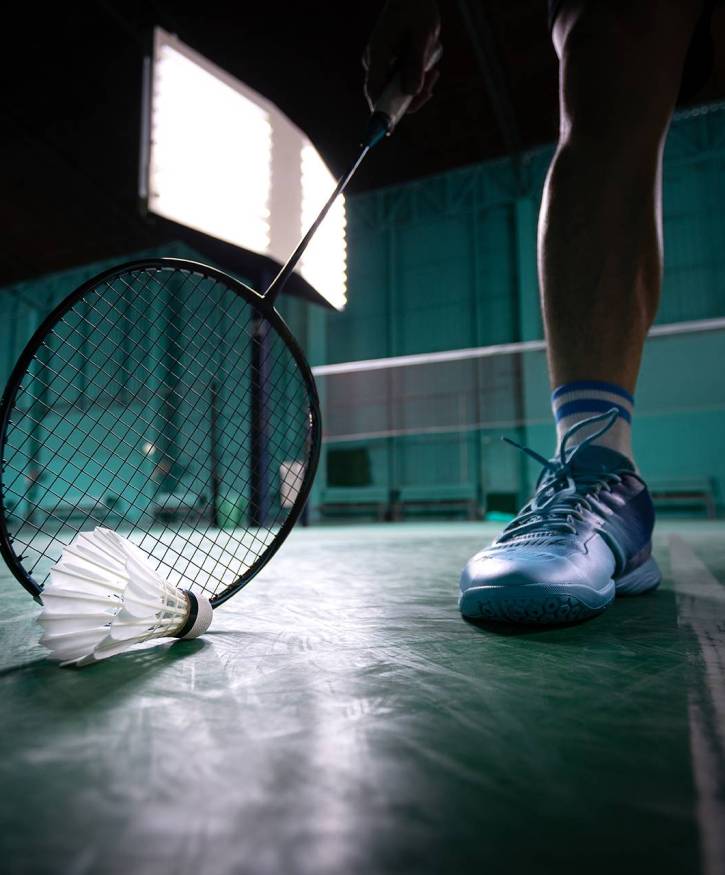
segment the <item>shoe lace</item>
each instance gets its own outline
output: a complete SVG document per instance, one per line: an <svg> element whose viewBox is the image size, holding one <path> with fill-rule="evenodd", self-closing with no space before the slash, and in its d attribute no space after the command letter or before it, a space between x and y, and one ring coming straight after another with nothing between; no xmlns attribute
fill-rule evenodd
<svg viewBox="0 0 725 875"><path fill-rule="evenodd" d="M592 500L603 490L611 491L612 487L622 481L622 477L614 471L573 471L573 462L582 449L590 444L612 427L619 414L615 407L608 411L580 421L565 432L556 458L549 460L532 450L508 438L503 439L543 465L543 469L537 484L537 489L533 498L505 528L495 543L499 544L518 539L551 541L557 537L576 533L576 524L583 521L585 511L601 514ZM568 445L574 435L586 426L606 420L605 425L569 450ZM628 474L637 477L633 472L627 470Z"/></svg>

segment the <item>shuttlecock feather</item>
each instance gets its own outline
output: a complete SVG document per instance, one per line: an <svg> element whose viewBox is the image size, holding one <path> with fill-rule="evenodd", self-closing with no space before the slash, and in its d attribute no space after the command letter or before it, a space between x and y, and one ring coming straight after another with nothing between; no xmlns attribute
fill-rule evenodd
<svg viewBox="0 0 725 875"><path fill-rule="evenodd" d="M178 588L160 575L143 552L131 542L109 529L98 528L80 534L64 549L59 562L50 569L50 580L42 594L43 608L38 619L44 629L40 642L51 650L51 658L63 664L86 665L125 651L135 644L154 638L167 637L194 638L204 633L211 623L212 609L208 598Z"/></svg>

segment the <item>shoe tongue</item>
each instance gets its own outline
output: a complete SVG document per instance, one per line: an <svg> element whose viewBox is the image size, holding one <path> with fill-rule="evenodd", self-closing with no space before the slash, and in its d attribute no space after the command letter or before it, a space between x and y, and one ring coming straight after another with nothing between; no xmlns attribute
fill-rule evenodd
<svg viewBox="0 0 725 875"><path fill-rule="evenodd" d="M635 472L635 465L627 456L607 447L590 444L577 451L570 465L573 473L601 473L626 470Z"/></svg>

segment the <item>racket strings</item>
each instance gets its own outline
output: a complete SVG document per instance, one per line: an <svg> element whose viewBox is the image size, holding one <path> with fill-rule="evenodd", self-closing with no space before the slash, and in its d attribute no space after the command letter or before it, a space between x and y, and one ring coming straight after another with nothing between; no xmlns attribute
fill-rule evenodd
<svg viewBox="0 0 725 875"><path fill-rule="evenodd" d="M251 539L253 544L258 544L260 549L255 551L250 546L241 560L241 564L250 567L252 563L246 563L247 556L251 554L254 560L261 551L265 549L274 538L272 533L267 533L265 537L260 537L259 532L251 533ZM286 347L281 342L277 344L277 354L275 360L272 364L273 367L279 363L283 357L288 358L287 366L292 361L289 356L289 352ZM219 339L219 343L217 349L223 344L228 344L228 338L212 330L210 333ZM231 463L226 467L231 470L232 462L239 461L239 450L232 455ZM261 368L257 369L253 365L249 366L253 372L258 372L261 374L265 369L263 360ZM273 448L284 449L278 441L270 440L269 443ZM274 398L273 409L279 410L281 405ZM247 335L254 340L255 339L255 333L251 331L246 331ZM292 398L300 399L299 386ZM233 556L235 563L239 563L239 558L237 554ZM240 451L245 449L243 444L237 444ZM206 535L211 528L210 524L202 535ZM298 376L296 365L292 362L294 366L294 374ZM158 558L162 562L164 562L166 554ZM307 404L303 411L309 415ZM284 412L289 414L289 403ZM181 446L180 452L185 452L185 446ZM277 383L273 383L273 391L277 388ZM232 412L236 414L240 405ZM266 470L263 474L268 475L270 471ZM190 486L188 491L193 492L192 486ZM211 507L211 502L207 502L207 506ZM196 363L196 357L192 360ZM229 436L224 432L225 436ZM267 468L271 467L268 464ZM248 485L248 482L243 485ZM178 572L178 565L176 569ZM275 520L274 525L277 521Z"/></svg>
<svg viewBox="0 0 725 875"><path fill-rule="evenodd" d="M65 369L73 369L78 374L83 376L84 387L87 391L88 386L94 386L101 390L95 400L99 411L99 418L91 423L91 427L99 425L104 414L109 412L114 402L119 402L119 406L123 406L121 397L125 392L126 387L124 383L119 382L119 390L109 399L105 408L99 407L98 403L102 396L103 385L97 383L92 377L88 380L83 372L78 369L69 361L62 357L58 349L54 349L53 352ZM60 371L52 369L47 362L42 362L43 369L48 371L52 376L56 376L63 384L63 388L59 390L55 388L56 399L62 398L62 394L70 383L68 379L62 375ZM121 319L127 319L126 315L112 305L120 314L116 322L112 323L105 335L101 335L99 340L94 346L94 351L100 349L103 343L110 335L114 327L117 327ZM54 409L42 398L35 396L26 388L21 386L21 390L30 395L32 399L36 400L45 407L51 415ZM48 438L53 436L61 426L67 423L68 419L63 417L59 417L57 425L49 431L45 441L48 443ZM84 392L79 395L78 399L67 402L68 410L73 410L77 409L77 402L85 400L86 394ZM77 326L73 326L64 318L62 322L80 335L81 339L81 345L85 345L86 337L79 330ZM42 378L37 374L32 376L34 381L40 383L42 388L50 391L51 388L50 384L42 380ZM101 365L97 369L113 380L117 379L119 368L112 374L107 372ZM110 432L115 440L126 444L133 451L135 446L125 441L123 437ZM78 448L73 448L73 452L80 452L90 462L94 462L94 456ZM49 333L56 337L62 344L66 344L66 339L61 337L54 329ZM152 423L139 414L137 414L136 418L151 428ZM40 427L43 425L42 420L35 419L30 416L28 411L26 415L32 422ZM91 431L83 432L79 426L75 427L85 437L93 439ZM97 329L96 325L85 319L91 329ZM86 364L91 358L84 349ZM67 492L61 496L54 495L62 500L67 497ZM75 482L65 481L71 487L75 486ZM26 437L31 440L35 437L32 433ZM60 476L60 472L56 472L58 479L64 479ZM101 448L102 441L96 441ZM135 432L140 437L144 436L141 433ZM15 449L24 449L22 445ZM49 349L48 345L44 344L45 349ZM85 492L82 497L87 497L87 492ZM126 427L134 431L132 426ZM142 294L140 289L138 295ZM77 348L73 348L74 353ZM20 474L24 474L21 469ZM130 485L126 483L123 485Z"/></svg>
<svg viewBox="0 0 725 875"><path fill-rule="evenodd" d="M53 414L53 409L45 398L45 391L42 397L34 395L27 387L21 385L19 394L23 393L30 396L31 400L31 408L23 412L26 418L39 428L43 428L43 421L42 412L40 418L36 419L30 415L30 409L32 409L32 402L36 401L45 408L49 414ZM45 512L58 521L63 522L63 520L55 516L54 512L67 497L69 489L75 487L75 483L64 479L62 473L68 465L63 466L60 472L56 472L56 479L60 480L67 485L66 491L60 495L52 490L50 487L46 487L46 492L58 499L58 503L52 509L48 508L44 508ZM41 367L52 375L64 381L63 389L59 390L55 389L56 395L56 400L60 398L70 382L58 372L51 368L48 362L41 359ZM72 363L62 358L57 349L54 352L61 362L64 367L72 369L78 374L83 375L84 390L90 385L92 386L97 385L93 379L88 381L83 373L72 365ZM48 432L46 439L46 445L49 438L54 436L58 429L63 425L67 423L68 418L60 416L55 427ZM37 435L32 431L28 434L17 427L17 430L26 435L26 441L14 448L17 450L23 450L27 441L37 441ZM38 374L30 375L32 380L41 385L41 389L50 391L51 387L49 383L43 380ZM81 393L78 399L73 401L68 402L68 409L71 410L77 409L77 406L85 407L82 402L85 398L85 393ZM94 460L94 456L87 452L84 453L82 449L75 447L72 452L79 453L85 456L88 461L92 463ZM112 396L106 408L102 408L100 411L101 416L109 410L113 402L118 399L119 392ZM47 466L38 466L37 471L39 475L45 473L50 465L50 460ZM84 437L91 437L90 431L84 432L78 426L76 431L80 431ZM49 332L58 338L61 342L66 342L54 330ZM122 443L126 443L122 436L114 435L115 439ZM36 503L34 507L31 501L31 510L35 510L40 509L40 505ZM23 476L25 472L21 469L18 469L18 476ZM43 349L49 349L48 344L44 342ZM107 333L102 339L108 338L111 328ZM82 495L82 498L88 497L88 491ZM99 448L102 446L102 441L97 441ZM91 424L99 425L100 419ZM61 320L68 326L67 320ZM85 336L82 336L82 344L85 340ZM133 444L127 444L132 450ZM14 480L10 485L11 489L14 484ZM100 342L96 345L96 349L100 346ZM99 400L101 393L95 400ZM81 401L81 405L76 404ZM143 420L143 416L138 418Z"/></svg>
<svg viewBox="0 0 725 875"><path fill-rule="evenodd" d="M272 441L273 448L274 446L278 446L277 442ZM264 544L266 546L267 541L266 540L261 542ZM133 449L134 449L133 445L127 444L129 446ZM142 436L140 433L136 433L141 437ZM92 459L92 457L88 456L89 459ZM254 540L260 540L256 538L255 538ZM54 495L58 495L55 492ZM162 561L164 557L161 557ZM182 447L183 451L184 447ZM196 445L199 446L201 445ZM64 481L67 482L69 481Z"/></svg>
<svg viewBox="0 0 725 875"><path fill-rule="evenodd" d="M183 445L181 448L181 451L184 451L185 449L185 448ZM165 558L165 557L161 557L163 561L163 558ZM265 544L266 546L266 541L264 542ZM191 486L190 489L191 491Z"/></svg>
<svg viewBox="0 0 725 875"><path fill-rule="evenodd" d="M67 402L67 410L85 410L87 403L87 385L96 386L101 390L95 399L96 403L100 400L104 386L96 383L92 376L89 381L86 372L77 368L69 361L61 357L58 348L52 351L55 356L59 357L64 368L71 368L80 376L83 384L76 398ZM110 327L106 333L99 336L97 330L97 325L85 317L81 317L77 309L71 312L78 314L80 319L85 322L98 339L93 346L93 351L99 350L110 335L113 328L117 328L122 319L127 319L127 316L111 303L110 306L119 313L119 318L114 322L110 322ZM81 341L79 347L72 347L72 353L83 348L83 364L88 365L92 358L83 347L87 345L88 337L80 331L78 327L68 322L67 318L63 317L60 322L79 334ZM42 368L63 381L65 385L62 390L55 389L56 399L61 398L61 393L71 382L59 372L52 369L48 362L38 359ZM32 399L37 401L48 409L49 414L53 412L53 408L42 398L32 395L27 388L21 384L18 394L30 394ZM121 396L126 394L128 388L121 382L119 391L110 399L108 405L102 412L107 412L114 401L122 401ZM41 384L42 388L50 391L51 387L38 374L28 374L32 380ZM61 344L68 342L52 328L48 335L56 337ZM53 434L66 420L60 417L58 423L54 429L50 430L49 435ZM48 344L44 342L41 349L50 350ZM116 373L107 375L115 378L119 369L118 367ZM140 296L142 289L136 295ZM87 300L82 303L87 304Z"/></svg>
<svg viewBox="0 0 725 875"><path fill-rule="evenodd" d="M111 451L119 469L123 469L138 449L132 435L139 441L145 439L144 429L152 430L171 426L176 442L171 459L171 447L167 446L166 453L172 465L185 455L207 453L205 443L211 439L210 427L201 432L193 423L193 415L209 405L204 393L197 391L194 378L200 375L218 381L222 388L230 376L239 386L245 373L249 376L246 389L233 405L228 404L232 392L222 406L227 425L218 429L220 463L216 474L222 483L229 472L238 476L234 489L243 494L250 488L250 477L241 478L239 469L247 450L244 441L235 440L234 429L229 427L249 407L252 378L261 378L260 372L280 372L265 389L272 414L264 425L269 432L266 449L267 461L260 475L268 480L272 472L279 473L280 461L303 458L307 462L309 455L309 400L296 363L282 339L267 325L277 353L270 355L271 346L263 350L259 370L249 361L242 363L241 375L221 366L221 361L235 352L234 347L244 335L255 343L253 313L243 324L242 330L234 336L221 332L225 318L239 320L229 307L222 308L212 298L217 292L214 281L191 313L179 290L175 290L180 303L185 326L180 330L162 313L149 323L148 312L153 302L143 295L152 283L167 292L167 288L156 276L147 273L142 284L122 280L128 293L123 299L123 309L114 305L115 319L95 306L90 308L91 317L74 310L78 324L73 324L66 318L60 323L70 330L70 336L64 337L54 331L59 347L55 349L48 348L38 360L38 367L48 371L48 381L36 374L28 375L42 387L35 396L28 386L23 390L31 399L30 408L22 412L31 423L31 434L27 433L15 423L15 429L29 441L37 437L32 428L47 428L43 421L48 415L58 415L60 406L76 414L85 407L95 408L96 417L86 416L86 431L74 422L74 432L80 432L80 442L62 443L48 462L39 468L54 475L52 484L39 486L33 483L23 496L32 509L20 523L41 531L32 521L33 511L40 511L63 525L68 521L57 511L73 494L76 507L86 499L93 499L99 485L105 485L102 467L79 494L77 480L65 476L67 467L78 469L77 456L84 457L90 466L108 439L115 445ZM152 540L154 559L184 577L193 569L195 583L205 571L205 560L198 564L191 555L183 556L185 546L193 547L195 552L205 539L217 549L216 563L233 574L263 553L273 539L273 534L248 531L240 538L229 535L209 537L211 522L205 530L195 532L193 537L182 535L168 526L157 536L146 530L144 540ZM171 368L178 367L189 375L188 380L178 376L174 385L160 380L166 391L176 396L176 403L172 403L167 395L162 406L170 408L170 416L155 410L153 418L147 418L129 405L154 397L154 390L143 383L153 379L158 385L159 376L134 354L148 346L151 328L157 328L160 320L166 329L165 342L175 345L176 355L167 355ZM142 457L125 472L125 478L119 478L120 470L114 472L114 489L127 497L131 487L146 503L130 499L129 506L143 515L160 492L161 487L154 487L150 496L145 490L145 485L134 484L134 477L142 471L148 461ZM187 485L174 493L182 502L208 486L208 472L202 464L187 480ZM207 500L190 506L179 516L178 529L182 529L195 516L209 511L213 501ZM96 520L96 514L103 517L101 523L118 512L112 506L99 513L97 503L85 514L81 526ZM297 440L283 439L281 426L285 420L288 434L290 417L297 417L304 426L297 428ZM132 415L131 423L122 415L110 427L102 422L116 404ZM115 347L110 355L104 354L104 343L122 325L123 344ZM98 327L95 321L108 323L106 331L92 344L84 333L83 325L96 337ZM172 419L186 412L193 424L186 434ZM219 315L214 323L204 319L202 310L208 302ZM49 437L72 418L61 416L46 438L46 451ZM271 527L278 525L288 513L280 507L273 516ZM205 334L218 342L210 349L195 340ZM78 403L90 386L98 394L86 404ZM81 349L83 368L74 367L71 357ZM46 415L33 416L30 412L35 402L45 409ZM206 279L203 275L187 293L189 298ZM252 307L232 293L227 294L250 312ZM141 301L144 320L131 318ZM42 503L50 495L57 503L50 508ZM87 364L97 368L97 376L85 373ZM53 467L58 458L65 461L59 472ZM71 355L66 358L59 351L67 345ZM62 448L69 448L70 460L61 455ZM246 539L246 550L240 559L239 548ZM35 488L40 497L33 502L31 493ZM34 566L43 558L40 546ZM163 539L170 534L176 536L165 544ZM295 378L297 385L290 389L289 380ZM126 456L119 456L119 448L125 448ZM138 325L145 322L147 327L139 332ZM73 386L77 376L81 389ZM73 339L76 334L80 342L74 346ZM71 372L70 379L59 371ZM83 309L89 310L87 299ZM175 543L181 539L182 549Z"/></svg>

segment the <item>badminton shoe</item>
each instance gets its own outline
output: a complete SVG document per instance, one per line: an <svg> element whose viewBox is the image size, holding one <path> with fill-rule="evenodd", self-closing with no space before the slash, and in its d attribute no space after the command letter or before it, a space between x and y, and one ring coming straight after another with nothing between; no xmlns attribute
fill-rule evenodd
<svg viewBox="0 0 725 875"><path fill-rule="evenodd" d="M616 409L574 424L563 437L556 457L550 461L529 449L513 444L543 465L534 497L491 545L472 557L461 574L459 610L467 618L530 624L548 624L574 622L601 614L617 595L636 595L653 589L660 583L660 572L650 550L655 513L646 485L626 455L591 443L612 426L617 416ZM583 426L605 420L605 426L570 449L571 439Z"/></svg>

